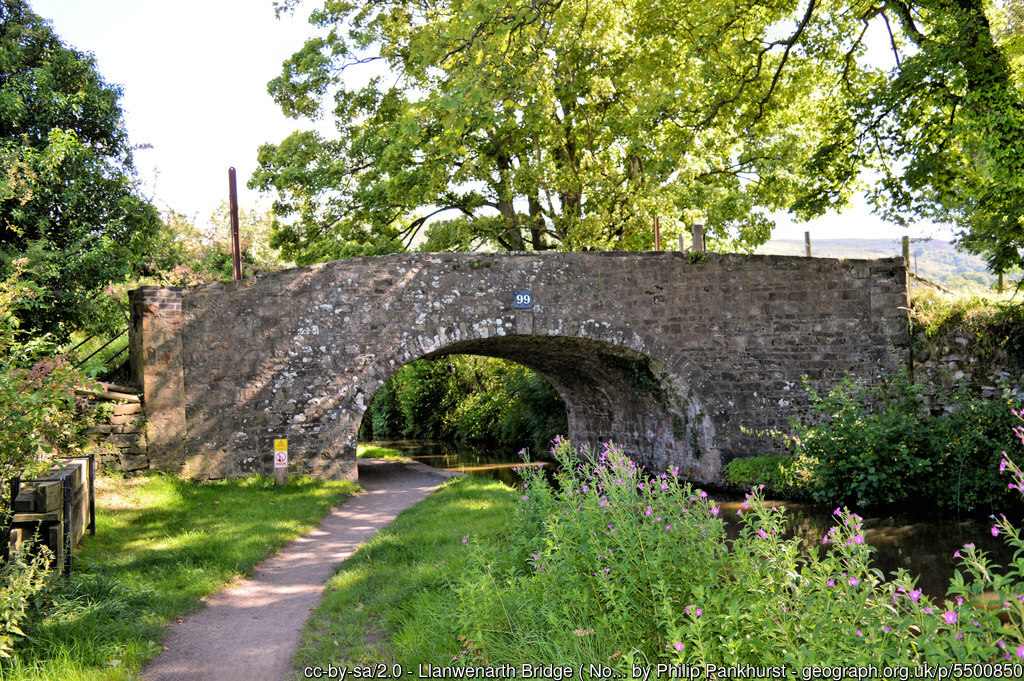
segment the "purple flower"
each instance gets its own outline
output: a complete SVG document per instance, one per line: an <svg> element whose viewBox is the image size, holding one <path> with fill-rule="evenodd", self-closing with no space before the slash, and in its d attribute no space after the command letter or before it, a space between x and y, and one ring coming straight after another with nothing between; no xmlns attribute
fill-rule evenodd
<svg viewBox="0 0 1024 681"><path fill-rule="evenodd" d="M1023 658L1024 658L1024 645L1023 645L1017 649L1016 653L1018 657Z"/></svg>
<svg viewBox="0 0 1024 681"><path fill-rule="evenodd" d="M855 586L859 585L859 581L858 579L854 577L850 577L849 579L849 583L851 586Z"/></svg>
<svg viewBox="0 0 1024 681"><path fill-rule="evenodd" d="M833 579L829 579L828 581L827 579L827 586L832 587L834 587L835 583Z"/></svg>
<svg viewBox="0 0 1024 681"><path fill-rule="evenodd" d="M760 538L764 539L768 538L768 537L767 533L762 529L764 528L759 528L757 533Z"/></svg>
<svg viewBox="0 0 1024 681"><path fill-rule="evenodd" d="M998 525L994 525L991 529L991 535L995 537L999 535L999 527Z"/></svg>
<svg viewBox="0 0 1024 681"><path fill-rule="evenodd" d="M922 593L920 589L916 589L911 591L909 595L912 601L919 601Z"/></svg>
<svg viewBox="0 0 1024 681"><path fill-rule="evenodd" d="M685 645L681 642L676 642L674 645L675 650L678 651L682 651Z"/></svg>
<svg viewBox="0 0 1024 681"><path fill-rule="evenodd" d="M712 507L711 512L713 515L717 516L719 513L719 508L717 507Z"/></svg>
<svg viewBox="0 0 1024 681"><path fill-rule="evenodd" d="M957 622L957 614L951 610L947 610L943 615L943 618L947 624L953 624Z"/></svg>
<svg viewBox="0 0 1024 681"><path fill-rule="evenodd" d="M865 541L863 535L858 533L858 534L854 535L852 539L855 544L861 544Z"/></svg>

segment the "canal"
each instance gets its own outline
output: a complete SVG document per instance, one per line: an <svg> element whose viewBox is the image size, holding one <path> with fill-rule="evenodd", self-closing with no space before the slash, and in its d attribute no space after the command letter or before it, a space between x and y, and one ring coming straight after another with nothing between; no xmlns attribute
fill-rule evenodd
<svg viewBox="0 0 1024 681"><path fill-rule="evenodd" d="M939 518L933 509L922 509L888 515L864 515L864 539L875 548L873 566L887 576L901 567L919 577L918 586L934 597L944 596L955 567L954 553L968 543L973 543L981 550L989 553L994 562L1005 566L1012 558L1012 552L1000 538L991 536L992 520L983 518ZM413 459L438 468L500 480L512 487L521 481L512 468L523 464L514 453L497 448L476 448L429 441L386 441L371 444L392 448ZM823 536L835 522L834 509L816 505L766 500L770 505L785 507L790 531L804 539L808 546L821 546ZM742 507L743 499L712 493L719 503L731 534L738 532L738 510Z"/></svg>

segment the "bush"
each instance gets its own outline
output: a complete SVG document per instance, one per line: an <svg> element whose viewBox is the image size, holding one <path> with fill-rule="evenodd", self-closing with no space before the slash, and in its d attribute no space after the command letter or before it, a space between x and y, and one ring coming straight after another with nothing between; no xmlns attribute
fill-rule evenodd
<svg viewBox="0 0 1024 681"><path fill-rule="evenodd" d="M793 484L819 503L849 503L861 507L927 501L940 507L959 510L972 510L1010 501L997 473L998 454L1009 446L1014 416L1007 401L974 398L962 393L955 397L955 408L950 414L932 415L920 400L920 389L904 371L883 383L864 387L847 380L823 397L810 390L810 418L790 421L793 435L788 437L797 457L792 470L804 476Z"/></svg>
<svg viewBox="0 0 1024 681"><path fill-rule="evenodd" d="M738 458L731 461L725 467L724 474L725 482L747 488L761 486L768 491L789 496L799 496L802 492L797 478L796 459L788 455L768 454L759 456Z"/></svg>
<svg viewBox="0 0 1024 681"><path fill-rule="evenodd" d="M899 671L884 672L885 667L1017 661L1024 655L1024 561L1016 560L1003 575L970 545L958 553L960 567L944 600L934 600L916 588L915 580L901 570L888 580L869 565L873 549L864 542L860 516L837 507L836 524L825 536L823 552L801 546L801 539L785 539L786 517L783 509L763 507L760 490L749 494L742 510L740 535L728 541L719 509L704 493L679 480L675 468L651 479L612 444L599 454L559 440L553 452L564 470L557 488L538 471L527 468L508 535L499 542L476 545L455 589L462 651L454 662L465 664L519 664L524 660L544 660L572 666L607 665L623 678L635 678L632 665L704 665L805 668L812 665L877 666L885 678L899 678ZM961 678L1020 678L1020 667L962 668ZM1003 517L992 526L1019 552L1024 551L1019 531ZM1008 458L1001 464L1015 474L1015 487L1024 490L1024 476ZM988 607L982 606L982 593L993 595Z"/></svg>

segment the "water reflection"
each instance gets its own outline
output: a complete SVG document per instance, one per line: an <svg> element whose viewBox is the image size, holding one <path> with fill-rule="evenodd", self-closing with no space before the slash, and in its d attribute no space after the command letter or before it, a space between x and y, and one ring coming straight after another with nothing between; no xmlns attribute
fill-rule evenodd
<svg viewBox="0 0 1024 681"><path fill-rule="evenodd" d="M1012 560L1012 551L998 538L991 535L992 520L972 519L939 519L933 514L900 513L891 515L866 516L863 524L866 541L876 548L872 565L888 577L900 567L919 577L918 587L935 598L944 596L955 567L954 553L966 543L973 543L996 563L1005 566ZM470 447L458 447L445 443L414 441L392 441L371 443L395 449L414 459L435 467L465 472L469 475L494 478L513 487L521 481L511 468L522 464L515 455L501 448L497 451ZM822 538L836 521L831 509L813 505L768 500L771 506L782 506L786 509L789 530L802 539L807 547L822 548ZM739 529L737 510L742 507L742 500L728 499L712 494L720 503L730 536L735 536Z"/></svg>
<svg viewBox="0 0 1024 681"><path fill-rule="evenodd" d="M474 476L495 479L513 487L521 482L520 478L511 468L524 465L514 452L510 452L504 448L484 448L429 441L405 440L377 441L365 444L395 449L405 456L428 465L450 471L458 471ZM546 466L547 462L534 462L529 465Z"/></svg>

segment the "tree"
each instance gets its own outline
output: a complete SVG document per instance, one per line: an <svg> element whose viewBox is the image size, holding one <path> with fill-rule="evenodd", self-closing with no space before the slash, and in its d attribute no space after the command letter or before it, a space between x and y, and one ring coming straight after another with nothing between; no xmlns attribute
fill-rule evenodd
<svg viewBox="0 0 1024 681"><path fill-rule="evenodd" d="M388 0L370 5L332 1L311 16L322 31L291 58L269 88L286 113L298 117L323 115L332 96L339 139L307 131L263 148L254 186L278 190L277 214L299 216L276 231L280 244L307 259L340 254L357 242L392 249L431 217L450 217L431 226L426 248L457 249L488 243L503 248L650 247L650 220L658 214L671 237L689 219L704 219L724 246L752 244L767 238L771 225L763 212L785 206L804 219L846 207L855 193L866 189L878 213L899 225L921 218L947 222L959 229L959 243L984 256L993 271L1005 271L1024 262L1022 108L1019 81L1024 49L1018 0L994 6L985 0L771 0L745 5L727 0L658 0L620 3L580 0ZM891 66L867 58L871 27L882 29ZM351 87L353 69L372 62L387 67L363 87Z"/></svg>
<svg viewBox="0 0 1024 681"><path fill-rule="evenodd" d="M1020 42L1012 30L1004 32L1001 43L992 18L1012 26L1014 16L981 0L888 0L856 7L862 25L881 20L887 29L894 67L887 72L864 72L856 81L839 71L835 121L808 168L818 179L796 203L796 210L806 216L819 215L828 205L842 206L868 168L881 179L868 192L879 213L900 225L920 218L949 223L959 230L958 241L970 251L984 255L992 272L1005 271L1024 262L1024 229L1020 217L1024 208L1024 107L1011 60Z"/></svg>
<svg viewBox="0 0 1024 681"><path fill-rule="evenodd" d="M95 58L64 45L48 23L32 12L24 0L0 0L0 274L9 275L12 261L27 255L31 261L25 275L40 285L46 294L32 307L20 310L26 328L64 338L76 328L89 326L96 310L95 293L111 282L120 281L136 271L160 220L155 208L139 194L120 105L120 88L107 84L97 70Z"/></svg>
<svg viewBox="0 0 1024 681"><path fill-rule="evenodd" d="M286 115L315 118L329 111L337 121L337 140L313 131L298 131L280 144L262 146L252 186L277 192L275 244L301 264L324 258L401 249L428 221L427 250L459 250L482 246L507 249L651 248L653 219L659 216L667 239L685 231L688 221L707 221L712 239L733 247L754 246L768 239L772 224L766 213L790 205L801 182L801 164L815 144L825 111L807 96L821 70L811 55L792 49L807 26L800 15L779 39L763 38L794 15L795 2L770 2L751 7L724 2L568 0L387 0L377 3L329 2L310 18L322 31L285 63L282 75L269 86ZM357 66L380 65L365 85L355 87Z"/></svg>

